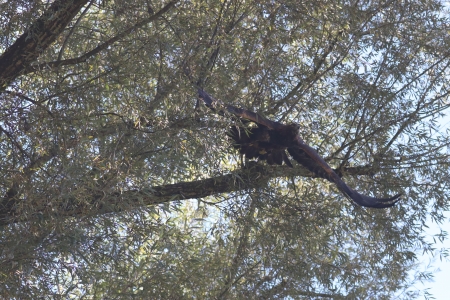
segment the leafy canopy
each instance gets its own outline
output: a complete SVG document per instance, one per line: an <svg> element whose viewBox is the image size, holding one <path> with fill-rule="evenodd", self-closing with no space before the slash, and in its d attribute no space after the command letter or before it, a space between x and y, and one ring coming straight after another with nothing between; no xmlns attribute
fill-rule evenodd
<svg viewBox="0 0 450 300"><path fill-rule="evenodd" d="M251 299L272 298L378 299L411 298L421 293L408 288L417 280L430 277L427 272L410 279L411 271L417 270L415 251L433 251L423 232L427 216L440 223L449 204L448 135L437 125L448 107L450 50L448 13L439 1L264 1L225 0L160 2L151 0L60 1L13 1L1 2L0 34L0 202L0 270L1 280L0 295L5 298L61 297L166 299L193 298ZM196 84L226 103L256 111L274 120L301 124L300 135L335 168L340 168L348 185L377 197L403 192L404 200L387 210L363 209L352 205L327 181L315 178L299 164L290 169L262 164L245 169L226 136L227 127L240 121L215 114L196 103Z"/></svg>

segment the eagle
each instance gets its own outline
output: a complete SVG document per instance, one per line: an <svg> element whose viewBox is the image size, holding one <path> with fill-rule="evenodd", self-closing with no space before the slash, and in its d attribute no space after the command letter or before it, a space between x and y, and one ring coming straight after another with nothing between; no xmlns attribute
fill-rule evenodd
<svg viewBox="0 0 450 300"><path fill-rule="evenodd" d="M268 164L273 164L293 166L288 157L287 152L296 161L316 176L327 180L335 184L340 191L348 198L357 204L364 207L379 208L384 208L391 207L400 200L401 193L389 198L379 198L363 195L350 188L341 178L325 161L315 150L303 141L299 134L299 125L294 123L286 124L270 120L254 112L223 103L209 95L203 89L199 88L198 91L199 97L210 109L215 110L215 105L220 104L225 110L241 119L245 123L253 122L257 127L232 126L228 135L233 139L235 148L239 149L240 153L250 159L254 158L267 161Z"/></svg>

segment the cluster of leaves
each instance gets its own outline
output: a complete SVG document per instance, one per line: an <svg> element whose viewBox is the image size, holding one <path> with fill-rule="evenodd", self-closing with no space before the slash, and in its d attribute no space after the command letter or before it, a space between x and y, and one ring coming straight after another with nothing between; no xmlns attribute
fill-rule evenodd
<svg viewBox="0 0 450 300"><path fill-rule="evenodd" d="M295 0L261 1L226 0L161 2L148 0L64 1L16 1L1 2L0 35L0 187L0 272L2 297L35 298L39 296L68 297L169 299L184 298L373 298L388 299L395 296L409 299L420 294L410 289L409 273L415 266L415 250L431 251L433 246L424 239L423 228L428 216L442 222L442 211L449 207L448 136L436 125L448 107L450 42L446 14L439 1L299 1ZM301 123L302 138L320 152L332 166L341 170L347 183L358 190L380 196L402 192L405 199L389 210L362 209L349 203L331 184L314 178L299 165L292 169L260 165L246 169L231 148L225 133L234 120L195 105L197 85L224 102L257 111L275 120Z"/></svg>

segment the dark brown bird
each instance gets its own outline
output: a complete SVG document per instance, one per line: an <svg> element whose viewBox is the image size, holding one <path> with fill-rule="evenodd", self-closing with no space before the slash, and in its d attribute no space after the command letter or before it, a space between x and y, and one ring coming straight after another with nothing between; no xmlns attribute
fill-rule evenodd
<svg viewBox="0 0 450 300"><path fill-rule="evenodd" d="M282 165L284 161L287 166L293 167L286 153L286 149L290 156L295 160L317 176L325 179L335 184L341 192L356 203L362 206L376 208L384 208L393 206L399 200L401 193L389 198L377 198L363 195L347 186L344 182L313 148L306 144L299 136L299 126L296 124L284 124L269 120L253 112L225 104L221 103L227 111L241 118L246 124L250 121L255 123L258 127L246 128L239 126L233 126L230 131L229 135L234 141L234 147L249 159L256 158L260 160L265 160L270 164L275 164ZM210 109L215 110L214 103L219 103L203 90L198 89L199 96Z"/></svg>
<svg viewBox="0 0 450 300"><path fill-rule="evenodd" d="M288 166L293 167L289 159L286 154L286 150L288 146L283 144L287 141L292 140L295 135L295 132L298 132L298 124L286 125L286 129L289 129L291 125L292 133L288 132L277 132L273 130L269 130L267 127L260 125L254 128L245 128L237 126L231 127L229 135L234 141L234 148L239 149L241 154L246 156L248 159L257 158L260 160L266 160L271 165L276 164L281 165L285 162Z"/></svg>

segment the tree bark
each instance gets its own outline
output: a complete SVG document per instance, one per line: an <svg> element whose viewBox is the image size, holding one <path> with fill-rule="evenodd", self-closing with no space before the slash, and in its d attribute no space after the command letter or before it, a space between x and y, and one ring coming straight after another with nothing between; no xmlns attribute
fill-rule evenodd
<svg viewBox="0 0 450 300"><path fill-rule="evenodd" d="M31 63L37 59L42 52L50 46L63 31L69 23L79 11L89 0L56 0L17 40L14 44L5 51L0 57L0 70L2 70L0 74L0 91L4 90L7 86L19 76Z"/></svg>
<svg viewBox="0 0 450 300"><path fill-rule="evenodd" d="M33 207L33 214L21 212L19 209L21 200L17 198L0 201L0 225L4 225L24 221L30 221L54 217L75 216L84 216L129 210L144 206L157 204L179 200L183 200L206 197L212 195L237 191L245 189L258 187L266 185L267 181L275 174L269 174L264 166L256 165L249 169L244 169L234 173L207 179L189 182L182 182L175 184L145 188L137 190L135 189L122 192L117 191L106 195L100 191L92 191L90 199L85 199L81 202L76 199L72 199L71 203L66 203L60 207L55 207L46 203L36 203Z"/></svg>
<svg viewBox="0 0 450 300"><path fill-rule="evenodd" d="M41 64L28 67L24 72L24 74L31 73L44 68L48 70L57 68L61 66L70 65L74 65L86 62L89 58L94 56L106 49L112 45L132 32L141 28L145 25L150 23L158 19L163 15L179 1L177 0L173 0L167 4L160 10L156 13L146 19L145 19L122 31L115 36L102 43L96 47L92 50L78 57L62 60L41 63Z"/></svg>
<svg viewBox="0 0 450 300"><path fill-rule="evenodd" d="M209 196L225 193L231 193L266 186L268 181L273 178L289 176L313 177L313 174L304 168L300 167L294 169L276 166L267 166L260 164L252 163L249 168L239 170L229 174L201 180L137 189L118 191L106 194L102 191L96 190L92 191L89 198L82 201L73 198L70 203L65 202L62 206L56 207L44 201L32 205L28 204L27 207L33 206L33 213L20 211L21 202L26 200L18 198L19 192L13 197L4 197L0 204L0 226L25 221L32 221L60 217L91 216L108 213L127 211L145 206L165 203L178 200L199 199ZM366 175L374 172L370 165L365 167L345 168L343 173L351 175Z"/></svg>

